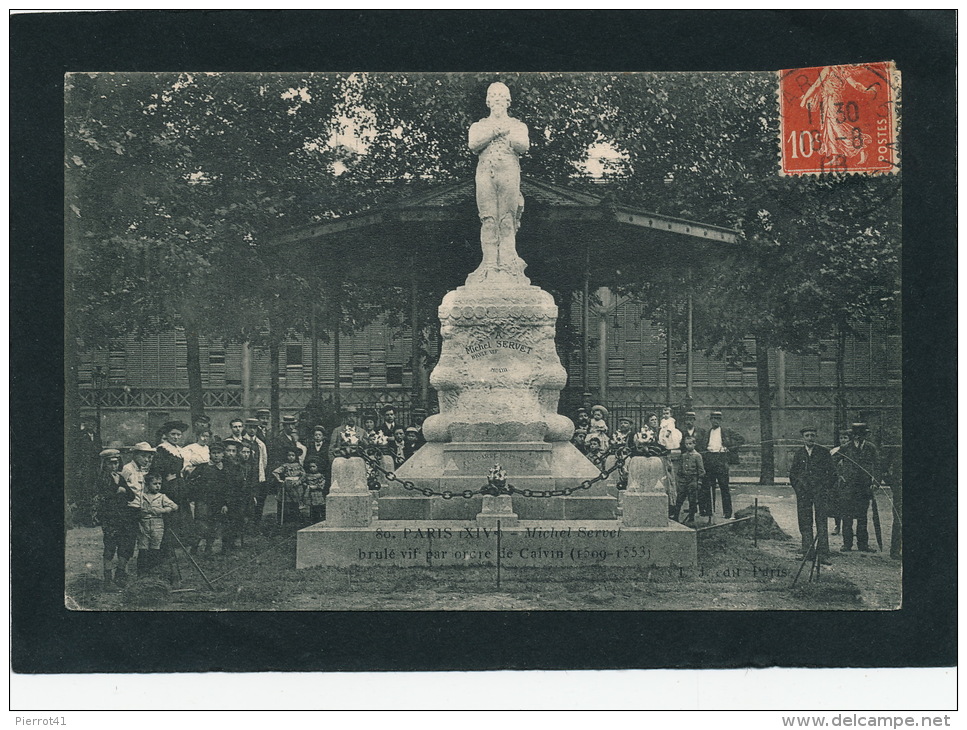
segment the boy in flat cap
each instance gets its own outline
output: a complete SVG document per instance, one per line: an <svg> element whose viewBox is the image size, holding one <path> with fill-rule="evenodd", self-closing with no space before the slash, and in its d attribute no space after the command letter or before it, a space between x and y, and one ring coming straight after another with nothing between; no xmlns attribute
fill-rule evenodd
<svg viewBox="0 0 967 730"><path fill-rule="evenodd" d="M801 553L810 558L816 557L824 564L829 564L828 522L827 509L829 495L834 486L837 477L832 458L828 450L817 442L817 428L807 425L801 431L804 446L794 453L789 474L790 483L796 493L798 522L802 542ZM813 529L815 523L816 549L813 554L814 533Z"/></svg>
<svg viewBox="0 0 967 730"><path fill-rule="evenodd" d="M138 496L129 488L121 473L121 460L120 451L116 449L105 449L100 452L101 468L96 485L96 494L99 520L102 528L103 538L103 582L106 590L112 590L115 584L121 586L125 585L127 578L127 564L133 556L138 533L138 510L127 505ZM112 576L112 565L116 553L117 559L117 567Z"/></svg>
<svg viewBox="0 0 967 730"><path fill-rule="evenodd" d="M682 507L686 499L690 502L687 516L683 524L694 524L695 515L698 507L701 502L700 493L705 475L705 470L702 456L695 450L696 440L694 435L686 435L682 443L683 449L677 464L677 490L676 501L672 508L671 518L678 521Z"/></svg>
<svg viewBox="0 0 967 730"><path fill-rule="evenodd" d="M214 552L214 542L219 536L221 524L221 511L226 502L226 497L232 472L231 468L225 463L225 454L226 448L223 443L217 442L209 446L209 463L199 465L192 474L190 481L190 487L195 507L196 533L197 537L193 547L203 554L207 551Z"/></svg>
<svg viewBox="0 0 967 730"><path fill-rule="evenodd" d="M258 437L267 444L270 440L271 424L271 413L269 409L263 408L257 410L255 415L259 423Z"/></svg>
<svg viewBox="0 0 967 730"><path fill-rule="evenodd" d="M404 461L408 459L417 451L421 448L419 428L418 430L414 425L406 428L404 435L405 442L403 448Z"/></svg>
<svg viewBox="0 0 967 730"><path fill-rule="evenodd" d="M423 425L427 417L427 409L420 407L413 409L412 416L412 423L409 425L416 427L419 433L418 438L419 446L425 445L426 441L423 432Z"/></svg>

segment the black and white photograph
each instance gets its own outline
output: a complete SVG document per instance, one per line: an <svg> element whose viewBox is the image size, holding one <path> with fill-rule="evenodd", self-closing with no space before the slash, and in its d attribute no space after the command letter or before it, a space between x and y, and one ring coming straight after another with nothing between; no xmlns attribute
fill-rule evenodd
<svg viewBox="0 0 967 730"><path fill-rule="evenodd" d="M956 498L956 13L946 11L189 10L19 11L10 15L10 571L11 705L32 710L69 709L546 709L759 710L763 728L797 723L782 710L847 710L941 710L956 676L958 502Z"/></svg>
<svg viewBox="0 0 967 730"><path fill-rule="evenodd" d="M67 451L65 601L72 610L406 611L895 610L902 606L901 257L901 85L894 64L871 58L868 64L732 73L364 73L78 72L65 80L66 403L72 427Z"/></svg>

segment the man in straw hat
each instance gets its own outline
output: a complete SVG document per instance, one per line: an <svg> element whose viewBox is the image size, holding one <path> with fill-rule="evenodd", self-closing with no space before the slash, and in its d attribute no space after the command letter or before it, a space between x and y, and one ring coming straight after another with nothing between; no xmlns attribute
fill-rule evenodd
<svg viewBox="0 0 967 730"><path fill-rule="evenodd" d="M723 427L723 413L717 410L710 413L710 427L696 449L702 454L706 472L705 481L705 488L700 496L706 499L706 509L702 509L702 514L711 516L714 502L714 491L717 486L720 492L724 519L732 519L732 505L730 489L730 465L739 464L737 448L745 441L742 437L734 432Z"/></svg>
<svg viewBox="0 0 967 730"><path fill-rule="evenodd" d="M122 469L120 473L130 491L131 498L128 504L136 509L140 508L139 499L144 487L145 476L150 469L156 449L146 442L139 442L128 450L131 456L130 460Z"/></svg>

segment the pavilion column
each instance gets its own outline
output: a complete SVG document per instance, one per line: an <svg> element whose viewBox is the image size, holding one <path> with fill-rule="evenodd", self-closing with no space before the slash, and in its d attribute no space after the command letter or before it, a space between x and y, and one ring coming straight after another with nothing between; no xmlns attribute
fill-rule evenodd
<svg viewBox="0 0 967 730"><path fill-rule="evenodd" d="M252 377L252 358L250 342L246 341L241 344L241 374L242 396L242 416L247 417L251 416L252 398L252 391L251 387Z"/></svg>
<svg viewBox="0 0 967 730"><path fill-rule="evenodd" d="M318 339L317 322L317 305L313 302L311 311L310 322L311 350L311 379L312 399L313 403L317 403L319 391Z"/></svg>
<svg viewBox="0 0 967 730"><path fill-rule="evenodd" d="M599 340L599 388L601 405L605 405L608 398L608 347L607 314L602 312L598 322Z"/></svg>
<svg viewBox="0 0 967 730"><path fill-rule="evenodd" d="M339 306L337 303L337 309L333 331L333 347L334 369L333 398L333 405L338 413L341 406L340 385L340 336L341 312L338 308Z"/></svg>
<svg viewBox="0 0 967 730"><path fill-rule="evenodd" d="M776 396L777 414L778 438L785 438L786 414L786 365L785 352L781 349L777 349L777 391Z"/></svg>

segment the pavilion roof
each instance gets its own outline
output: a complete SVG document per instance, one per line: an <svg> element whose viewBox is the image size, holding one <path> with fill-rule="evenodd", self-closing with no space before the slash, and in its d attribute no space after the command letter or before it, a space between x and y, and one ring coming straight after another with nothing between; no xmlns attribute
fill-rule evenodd
<svg viewBox="0 0 967 730"><path fill-rule="evenodd" d="M525 199L524 224L539 223L564 225L604 223L615 224L629 232L637 228L655 232L665 240L669 235L725 244L736 244L740 234L733 229L651 212L627 206L615 205L609 198L592 194L524 175L521 182L521 192ZM274 242L278 246L297 245L341 234L363 233L367 229L410 225L452 223L460 220L476 227L475 185L473 179L447 185L380 207L287 230L275 237Z"/></svg>

